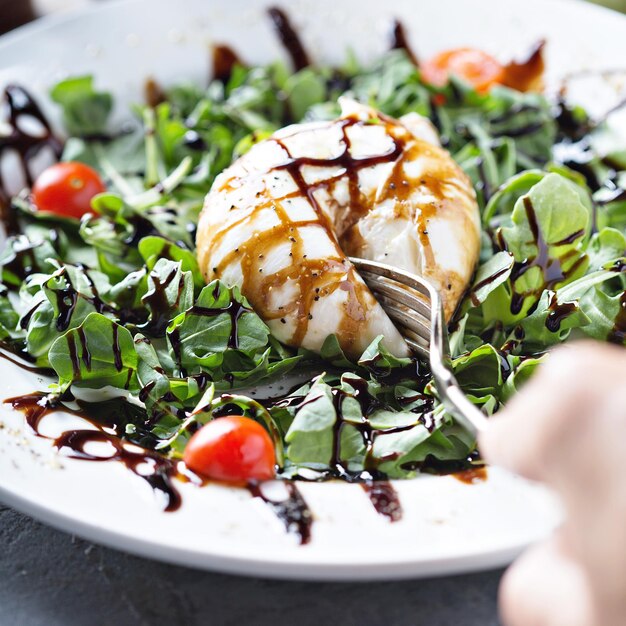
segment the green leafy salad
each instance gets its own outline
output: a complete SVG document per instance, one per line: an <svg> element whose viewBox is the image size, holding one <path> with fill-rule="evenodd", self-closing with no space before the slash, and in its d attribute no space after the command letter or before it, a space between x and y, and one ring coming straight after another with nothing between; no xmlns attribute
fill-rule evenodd
<svg viewBox="0 0 626 626"><path fill-rule="evenodd" d="M243 414L261 423L273 439L279 475L286 478L400 478L478 462L474 438L449 416L439 401L426 364L414 359L397 359L382 348L379 337L355 363L346 358L331 335L320 356L280 345L237 288L216 281L206 286L195 256L195 227L205 197L217 175L255 143L291 122L336 118L338 97L345 93L393 117L416 111L434 121L444 145L473 181L482 215L482 252L475 280L450 324L454 373L469 399L489 415L500 409L532 374L552 346L581 335L622 344L626 337L626 193L621 192L626 172L626 151L599 152L595 139L607 130L590 122L583 110L548 101L544 96L496 86L485 94L454 78L444 87L429 86L404 50L394 50L364 67L350 57L342 68L309 67L292 74L282 63L245 68L236 64L226 84L216 79L206 88L184 83L164 90L160 102L134 107L121 127L110 121L115 101L89 76L67 79L51 88L50 97L60 108L65 129L62 160L89 164L107 185L91 202L93 212L78 220L36 210L28 189L11 199L12 229L1 254L0 330L3 346L58 378L46 392L60 399L81 388L111 388L138 408L118 416L125 439L175 459L181 457L189 439L200 426L222 415ZM262 388L270 383L275 397L265 397Z"/></svg>

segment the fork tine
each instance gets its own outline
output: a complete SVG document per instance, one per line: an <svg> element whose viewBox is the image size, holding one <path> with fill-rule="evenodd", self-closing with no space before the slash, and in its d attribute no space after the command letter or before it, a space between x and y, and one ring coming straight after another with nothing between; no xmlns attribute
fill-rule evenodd
<svg viewBox="0 0 626 626"><path fill-rule="evenodd" d="M388 285L393 284L399 289L417 298L424 298L430 301L430 294L426 286L419 284L417 281L410 283L407 277L401 275L395 276L382 274L377 272L372 272L365 268L359 271L360 275L374 284L383 284Z"/></svg>
<svg viewBox="0 0 626 626"><path fill-rule="evenodd" d="M391 300L385 296L375 294L379 302L386 311L391 319L396 323L411 330L418 335L430 341L431 324L430 320L420 315L417 315L408 308Z"/></svg>
<svg viewBox="0 0 626 626"><path fill-rule="evenodd" d="M469 431L476 435L487 426L487 418L464 394L453 374L448 341L448 334L440 295L427 281L420 277L384 264L351 257L350 260L403 336L408 346L416 353L429 361L434 380L442 403Z"/></svg>
<svg viewBox="0 0 626 626"><path fill-rule="evenodd" d="M428 297L432 294L422 278L394 268L391 268L382 264L367 261L362 259L350 258L350 261L358 267L361 276L365 273L374 275L378 277L384 277L396 281L404 286L410 287Z"/></svg>
<svg viewBox="0 0 626 626"><path fill-rule="evenodd" d="M425 318L430 320L432 312L430 302L425 296L418 294L410 288L390 281L391 280L378 278L374 283L369 283L369 277L364 278L373 292L381 293L388 297L391 302L399 302L410 309L418 312Z"/></svg>
<svg viewBox="0 0 626 626"><path fill-rule="evenodd" d="M430 341L426 338L415 333L409 329L402 328L402 333L404 337L410 339L414 343L424 348L429 349L430 347Z"/></svg>
<svg viewBox="0 0 626 626"><path fill-rule="evenodd" d="M418 343L407 337L405 340L408 346L415 352L420 356L428 359L429 355L429 351L428 347L425 347Z"/></svg>

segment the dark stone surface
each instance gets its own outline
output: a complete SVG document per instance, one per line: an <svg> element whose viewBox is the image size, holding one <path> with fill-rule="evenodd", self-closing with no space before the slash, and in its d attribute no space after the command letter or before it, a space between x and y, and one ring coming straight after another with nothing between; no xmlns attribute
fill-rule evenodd
<svg viewBox="0 0 626 626"><path fill-rule="evenodd" d="M15 626L183 625L190 626L197 624L226 626L269 625L316 626L328 624L369 626L390 625L446 626L497 626L496 593L501 572L403 582L350 584L287 582L256 579L204 572L150 561L98 546L49 528L0 504L0 625Z"/></svg>

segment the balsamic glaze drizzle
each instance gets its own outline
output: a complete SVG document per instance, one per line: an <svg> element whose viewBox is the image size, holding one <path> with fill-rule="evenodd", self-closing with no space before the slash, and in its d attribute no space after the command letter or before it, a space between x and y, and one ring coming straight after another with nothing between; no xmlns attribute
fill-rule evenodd
<svg viewBox="0 0 626 626"><path fill-rule="evenodd" d="M295 71L299 71L310 65L309 57L297 33L294 29L288 17L284 11L276 7L272 7L267 11L274 25L275 30L284 46L291 58Z"/></svg>
<svg viewBox="0 0 626 626"><path fill-rule="evenodd" d="M493 274L478 282L473 285L471 290L469 296L474 306L480 306L480 301L476 293L476 292L485 287L491 284L496 281L499 277L503 275L508 271L508 267L506 267L499 270Z"/></svg>
<svg viewBox="0 0 626 626"><path fill-rule="evenodd" d="M509 87L523 92L533 90L538 90L541 86L542 79L545 67L543 54L546 42L543 39L536 42L523 60L518 61L514 60L508 63L504 69L504 79L503 84Z"/></svg>
<svg viewBox="0 0 626 626"><path fill-rule="evenodd" d="M607 338L608 341L613 343L622 344L626 341L626 292L625 290L620 299L620 308L615 320L614 325Z"/></svg>
<svg viewBox="0 0 626 626"><path fill-rule="evenodd" d="M412 50L408 42L403 24L399 20L395 19L392 25L392 29L390 45L390 50L399 49L404 50L407 55L414 65L418 66L419 64L418 59Z"/></svg>
<svg viewBox="0 0 626 626"><path fill-rule="evenodd" d="M487 476L487 469L480 459L479 452L476 450L465 459L445 461L440 460L431 455L426 456L424 461L409 462L403 465L402 468L409 471L413 471L417 470L424 474L436 475L439 476L450 475L464 482L471 483L480 480L486 480ZM469 478L473 480L466 480Z"/></svg>
<svg viewBox="0 0 626 626"><path fill-rule="evenodd" d="M397 493L390 482L380 480L364 482L360 485L369 497L371 502L378 514L385 517L391 522L399 521L403 515L403 510Z"/></svg>
<svg viewBox="0 0 626 626"><path fill-rule="evenodd" d="M131 448L121 439L121 433L115 419L121 410L129 411L129 404L123 397L97 403L78 401L79 409L73 409L57 398L41 392L34 393L7 399L5 403L11 404L13 408L24 413L27 424L39 436L43 437L40 431L40 424L45 415L57 411L73 414L93 424L97 429L75 429L64 432L54 440L54 446L68 457L96 462L119 461L135 474L146 481L152 488L163 496L165 512L179 509L181 502L180 494L171 481L178 473L175 462L157 452L145 449L140 449L135 446ZM101 456L90 452L87 449L90 443L105 443L111 446L113 454Z"/></svg>
<svg viewBox="0 0 626 626"><path fill-rule="evenodd" d="M55 326L59 332L65 331L69 326L75 309L79 299L80 298L90 303L98 313L111 312L115 312L115 308L106 303L101 299L97 289L93 280L89 275L87 268L81 265L75 266L83 270L82 276L87 280L91 291L91 295L86 294L78 291L71 282L67 267L63 267L55 276L58 278L63 278L65 282L65 286L55 291L58 313ZM36 309L28 312L26 317L28 318L24 327L27 327L30 320Z"/></svg>
<svg viewBox="0 0 626 626"><path fill-rule="evenodd" d="M44 148L50 148L56 158L60 158L62 150L62 143L54 134L47 119L36 102L24 88L17 85L11 84L4 88L4 99L8 112L8 123L10 130L9 134L0 136L0 162L5 154L10 152L17 155L22 174L28 186L32 185L34 176L30 166L30 161ZM12 234L18 231L18 227L15 216L10 207L9 190L4 180L0 168L0 217L8 234ZM35 120L41 131L37 134L26 131L23 124L29 120Z"/></svg>
<svg viewBox="0 0 626 626"><path fill-rule="evenodd" d="M140 433L138 439L129 446L122 438L124 426L130 413L132 421L140 421L142 409L129 403L122 397L95 403L76 400L78 410L68 406L64 400L41 391L4 400L14 408L22 412L29 427L38 436L43 437L40 427L43 419L47 414L58 411L75 415L95 426L96 430L79 428L66 431L53 440L55 447L62 453L71 458L95 462L117 461L122 463L131 471L144 480L163 497L165 511L171 512L178 509L182 502L180 494L173 482L175 478L186 478L188 473L181 475L177 462L153 450L146 449L144 445L154 445L149 432ZM295 485L285 481L288 496L285 500L273 501L263 494L261 486L252 483L247 487L253 496L261 498L284 524L287 531L298 535L302 544L307 543L310 539L313 516L304 499ZM111 454L100 455L90 452L88 448L92 443L107 444L111 447ZM66 400L74 400L70 395Z"/></svg>
<svg viewBox="0 0 626 626"><path fill-rule="evenodd" d="M166 101L167 97L163 89L157 81L152 78L147 78L144 84L144 98L149 107L155 108L160 104Z"/></svg>
<svg viewBox="0 0 626 626"><path fill-rule="evenodd" d="M237 65L243 66L243 64L236 53L229 46L223 45L217 45L213 47L212 65L213 65L212 79L218 80L224 84L227 84L232 74L233 68Z"/></svg>
<svg viewBox="0 0 626 626"><path fill-rule="evenodd" d="M313 515L302 495L293 482L284 482L289 496L283 500L273 500L267 497L263 492L262 486L257 483L252 483L248 485L248 489L253 497L261 499L274 513L283 523L287 532L298 535L301 545L309 543L311 536L311 529L313 521Z"/></svg>
<svg viewBox="0 0 626 626"><path fill-rule="evenodd" d="M487 478L487 468L484 466L475 466L470 468L456 472L452 474L456 479L467 484L475 484L480 482L484 482Z"/></svg>
<svg viewBox="0 0 626 626"><path fill-rule="evenodd" d="M212 317L220 315L224 313L228 313L231 319L230 331L228 341L228 347L232 349L239 349L238 328L238 323L242 315L247 312L251 312L251 309L239 302L232 300L224 307L208 308L195 305L188 310L187 314L206 317Z"/></svg>
<svg viewBox="0 0 626 626"><path fill-rule="evenodd" d="M546 328L552 332L558 332L564 319L571 315L579 309L577 302L567 302L560 304L558 301L556 292L553 292L551 298L549 306L549 312L545 322Z"/></svg>
<svg viewBox="0 0 626 626"><path fill-rule="evenodd" d="M72 458L98 462L107 461L118 461L122 463L132 472L146 481L154 491L160 493L164 497L165 503L164 510L170 512L179 509L182 502L179 492L172 484L172 479L177 473L176 464L161 454L144 449L138 450L129 450L119 436L108 433L102 430L71 430L63 433L53 441L59 451ZM87 451L88 445L94 443L107 443L113 448L113 454L105 456L98 456ZM146 467L151 468L148 474Z"/></svg>
<svg viewBox="0 0 626 626"><path fill-rule="evenodd" d="M52 373L51 369L40 367L32 364L35 363L35 359L24 349L16 344L5 341L0 341L0 357L9 362L25 370L33 373L37 375L48 375Z"/></svg>
<svg viewBox="0 0 626 626"><path fill-rule="evenodd" d="M177 306L183 291L185 281L181 280L179 282L177 298L171 307L169 304L166 291L172 283L179 273L179 269L176 265L162 281L157 272L153 270L150 274L153 284L153 288L144 296L142 300L151 313L149 321L139 327L142 331L154 336L162 336L167 328L171 317L172 309Z"/></svg>
<svg viewBox="0 0 626 626"><path fill-rule="evenodd" d="M7 257L2 267L6 272L15 277L15 279L21 282L32 272L37 270L37 264L34 253L35 249L42 244L39 242L32 242L23 236L17 236L13 242L10 251L10 256ZM10 219L15 219L15 213L8 207ZM11 228L10 224L4 222L5 229ZM11 233L7 229L7 235Z"/></svg>
<svg viewBox="0 0 626 626"><path fill-rule="evenodd" d="M573 249L559 258L550 258L548 243L545 240L537 219L536 213L530 197L526 196L523 201L533 240L537 248L537 255L514 264L511 274L511 280L513 284L526 272L535 267L541 270L543 278L543 284L540 289L531 293L523 292L514 292L511 299L511 311L514 315L520 313L526 297L530 295L538 295L545 289L552 289L558 284L566 280L573 275L586 260L586 255L581 255L566 272L561 264L579 253ZM585 231L578 231L562 241L556 242L551 245L563 245L571 243L583 235Z"/></svg>

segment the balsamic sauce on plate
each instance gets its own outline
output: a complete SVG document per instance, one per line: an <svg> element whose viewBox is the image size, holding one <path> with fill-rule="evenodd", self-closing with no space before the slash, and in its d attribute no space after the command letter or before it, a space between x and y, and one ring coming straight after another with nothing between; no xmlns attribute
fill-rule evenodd
<svg viewBox="0 0 626 626"><path fill-rule="evenodd" d="M40 427L44 417L50 413L58 411L78 416L93 425L95 429L77 429L67 430L53 440L54 445L63 455L73 458L96 462L118 461L124 464L128 469L148 483L162 498L164 511L175 511L181 506L181 497L173 482L173 478L178 474L176 462L157 452L140 447L136 444L123 441L115 417L122 411L132 410L125 398L117 398L94 403L77 400L78 409L71 408L59 398L40 392L33 393L7 399L5 403L24 413L26 421L35 434L43 437ZM111 454L100 455L89 451L88 446L95 443L106 444L112 449Z"/></svg>
<svg viewBox="0 0 626 626"><path fill-rule="evenodd" d="M294 29L286 13L281 8L273 7L267 11L274 25L275 30L283 45L289 54L295 71L298 71L310 65L309 57L297 33Z"/></svg>
<svg viewBox="0 0 626 626"><path fill-rule="evenodd" d="M34 176L29 163L44 149L48 147L58 159L62 151L62 142L55 136L47 119L34 99L23 87L13 84L5 87L3 97L7 112L7 121L10 131L7 135L0 135L0 162L6 154L11 152L17 156L22 175L27 185L32 185ZM10 206L9 189L3 178L0 169L0 218L8 234L14 234L18 229L17 221ZM39 128L38 132L27 130L27 124L34 121Z"/></svg>

